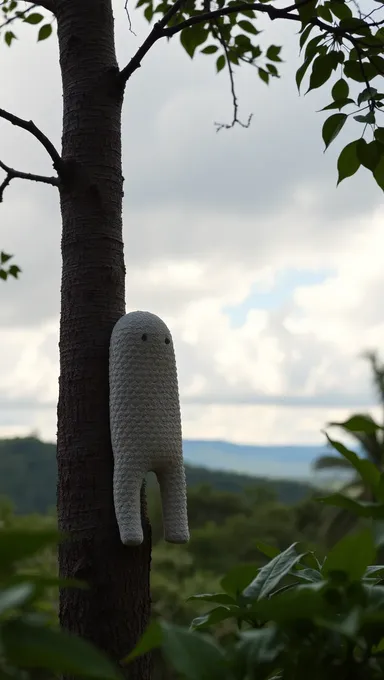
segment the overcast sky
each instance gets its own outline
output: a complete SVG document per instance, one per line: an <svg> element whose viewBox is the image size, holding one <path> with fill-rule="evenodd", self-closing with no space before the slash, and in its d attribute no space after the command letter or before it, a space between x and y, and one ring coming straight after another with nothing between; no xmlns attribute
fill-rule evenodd
<svg viewBox="0 0 384 680"><path fill-rule="evenodd" d="M355 137L350 127L324 155L320 129L325 116L315 112L330 101L329 89L298 97L293 75L298 65L296 26L275 23L266 26L262 44L283 44L282 78L266 86L251 67L240 70L236 76L242 118L254 113L251 128L215 132L214 121L230 122L232 113L227 73L216 75L212 57L200 55L192 62L176 39L156 45L128 84L123 117L124 186L124 229L127 270L127 310L146 309L162 316L173 332L179 369L184 435L189 438L219 438L241 443L321 443L324 422L344 417L355 409L369 410L375 403L366 364L358 355L367 348L381 349L384 344L383 288L384 284L384 196L365 169L336 188L336 161L343 144ZM56 189L14 180L0 206L0 249L13 253L23 272L19 281L0 282L0 436L38 430L44 439L54 440L56 431L60 265L60 216ZM11 49L1 43L0 106L37 123L60 147L61 95L56 38L36 45L36 27L24 26ZM0 120L0 159L21 170L51 174L50 160L35 140ZM115 0L117 45L120 64L124 65L145 37L148 27L139 10L131 14L136 37L129 32L122 0Z"/></svg>

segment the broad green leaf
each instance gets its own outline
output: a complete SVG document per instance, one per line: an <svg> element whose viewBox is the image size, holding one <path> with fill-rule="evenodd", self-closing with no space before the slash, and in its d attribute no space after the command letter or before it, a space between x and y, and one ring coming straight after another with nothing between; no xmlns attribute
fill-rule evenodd
<svg viewBox="0 0 384 680"><path fill-rule="evenodd" d="M314 27L312 26L314 25L309 25L302 31L299 42L300 46L300 51L301 51L309 36Z"/></svg>
<svg viewBox="0 0 384 680"><path fill-rule="evenodd" d="M339 184L342 180L355 174L360 167L360 162L357 155L357 147L359 143L360 139L357 139L347 145L341 152L339 156L337 165L338 171L338 180L337 184Z"/></svg>
<svg viewBox="0 0 384 680"><path fill-rule="evenodd" d="M317 56L313 64L308 91L319 88L329 79L334 68L334 60L331 54L326 54Z"/></svg>
<svg viewBox="0 0 384 680"><path fill-rule="evenodd" d="M377 94L377 89L370 87L369 88L365 88L358 96L358 104L359 106L364 102L374 98L374 95Z"/></svg>
<svg viewBox="0 0 384 680"><path fill-rule="evenodd" d="M11 31L6 31L5 34L4 39L7 46L10 46L13 40L17 39L15 34Z"/></svg>
<svg viewBox="0 0 384 680"><path fill-rule="evenodd" d="M336 450L353 466L365 483L369 486L374 488L379 484L380 478L380 473L377 467L369 460L361 458L354 452L350 450L340 442L333 440L326 434L327 439L330 445Z"/></svg>
<svg viewBox="0 0 384 680"><path fill-rule="evenodd" d="M296 543L275 557L268 563L261 568L252 582L244 589L243 593L244 597L254 600L264 599L273 592L285 576L287 576L295 565L301 560L303 554L298 554L296 550Z"/></svg>
<svg viewBox="0 0 384 680"><path fill-rule="evenodd" d="M299 619L312 619L316 616L324 615L328 610L328 604L323 596L324 584L321 582L316 583L297 585L271 597L256 601L249 610L249 617L253 616L255 620L264 621L274 621L278 623L283 623L291 620L296 621Z"/></svg>
<svg viewBox="0 0 384 680"><path fill-rule="evenodd" d="M0 590L0 616L9 610L24 605L31 597L35 591L34 585L32 583L24 582L6 589L4 590Z"/></svg>
<svg viewBox="0 0 384 680"><path fill-rule="evenodd" d="M384 144L384 127L377 127L374 134L377 141L379 141L383 146Z"/></svg>
<svg viewBox="0 0 384 680"><path fill-rule="evenodd" d="M333 23L333 19L332 14L328 7L327 7L323 5L322 6L318 6L317 10L317 14L320 18L329 23Z"/></svg>
<svg viewBox="0 0 384 680"><path fill-rule="evenodd" d="M375 139L368 144L365 139L361 139L357 151L359 159L362 165L368 169L372 171L375 169L379 162L381 157L381 146Z"/></svg>
<svg viewBox="0 0 384 680"><path fill-rule="evenodd" d="M28 24L35 25L39 23L43 20L44 16L38 13L32 13L24 17L23 21Z"/></svg>
<svg viewBox="0 0 384 680"><path fill-rule="evenodd" d="M317 0L309 0L309 2L303 2L303 0L295 0L298 12L302 23L302 27L305 27L308 23L310 21L316 17L316 10Z"/></svg>
<svg viewBox="0 0 384 680"><path fill-rule="evenodd" d="M373 172L374 177L376 181L380 188L384 191L384 156L382 156L378 164Z"/></svg>
<svg viewBox="0 0 384 680"><path fill-rule="evenodd" d="M361 123L366 124L374 124L375 122L375 115L373 111L369 111L366 115L360 115L354 116L354 120Z"/></svg>
<svg viewBox="0 0 384 680"><path fill-rule="evenodd" d="M224 591L230 595L236 597L241 594L246 587L250 584L259 570L259 566L254 564L239 564L231 569L221 580L220 584Z"/></svg>
<svg viewBox="0 0 384 680"><path fill-rule="evenodd" d="M49 38L52 33L52 28L51 24L44 24L40 29L38 35L38 41L41 41L46 39Z"/></svg>
<svg viewBox="0 0 384 680"><path fill-rule="evenodd" d="M33 625L19 620L12 620L3 624L2 631L2 643L7 658L13 665L28 668L43 668L53 672L80 676L102 680L120 680L121 676L119 672L105 656L87 642L68 633Z"/></svg>
<svg viewBox="0 0 384 680"><path fill-rule="evenodd" d="M176 671L189 680L222 680L229 676L229 671L224 653L216 643L213 638L201 633L197 633L175 625L164 622L162 625L163 633L162 649L167 660Z"/></svg>
<svg viewBox="0 0 384 680"><path fill-rule="evenodd" d="M353 99L348 98L346 99L339 99L334 101L328 105L322 108L321 111L332 110L336 109L340 110L346 106L355 103Z"/></svg>
<svg viewBox="0 0 384 680"><path fill-rule="evenodd" d="M272 45L267 49L266 56L270 61L280 62L282 61L280 57L281 46Z"/></svg>
<svg viewBox="0 0 384 680"><path fill-rule="evenodd" d="M225 57L224 55L220 55L217 60L216 62L216 66L217 72L220 72L225 66Z"/></svg>
<svg viewBox="0 0 384 680"><path fill-rule="evenodd" d="M211 54L215 53L218 49L219 48L215 45L210 45L201 50L201 54Z"/></svg>
<svg viewBox="0 0 384 680"><path fill-rule="evenodd" d="M329 423L329 426L339 427L343 429L348 432L363 432L367 434L372 434L379 430L383 429L380 425L375 422L371 416L362 414L357 414L343 422L333 422Z"/></svg>
<svg viewBox="0 0 384 680"><path fill-rule="evenodd" d="M163 639L163 633L161 625L158 621L152 621L147 628L135 647L120 663L124 665L133 661L134 659L139 657L154 649L161 647Z"/></svg>
<svg viewBox="0 0 384 680"><path fill-rule="evenodd" d="M347 82L343 79L341 77L335 84L332 89L332 96L334 100L344 100L348 98L349 92L349 86Z"/></svg>
<svg viewBox="0 0 384 680"><path fill-rule="evenodd" d="M213 602L223 604L235 605L236 601L229 595L225 593L205 593L199 594L190 597L185 601L200 601Z"/></svg>
<svg viewBox="0 0 384 680"><path fill-rule="evenodd" d="M364 62L356 61L350 59L344 62L344 73L346 77L350 78L355 81L363 83L372 79L376 75L376 71L375 67L368 62Z"/></svg>
<svg viewBox="0 0 384 680"><path fill-rule="evenodd" d="M258 74L261 80L267 84L269 83L269 74L266 70L262 68L258 68Z"/></svg>
<svg viewBox="0 0 384 680"><path fill-rule="evenodd" d="M309 582L314 583L322 580L322 576L320 572L317 570L310 568L305 568L295 573L295 577L302 579Z"/></svg>
<svg viewBox="0 0 384 680"><path fill-rule="evenodd" d="M343 127L347 119L347 115L342 113L336 113L329 117L325 122L322 129L322 135L325 145L326 150L332 142L337 136Z"/></svg>
<svg viewBox="0 0 384 680"><path fill-rule="evenodd" d="M241 20L239 21L238 22L238 26L243 30L253 35L257 35L259 32L251 22L246 20Z"/></svg>
<svg viewBox="0 0 384 680"><path fill-rule="evenodd" d="M204 614L194 619L191 624L191 629L205 628L218 623L224 620L238 616L242 611L239 607L235 606L231 608L229 607L221 606L215 608ZM244 610L243 614L245 615L246 611Z"/></svg>
<svg viewBox="0 0 384 680"><path fill-rule="evenodd" d="M315 621L316 625L351 639L355 639L359 630L361 621L361 613L359 608L355 608L346 615L330 619L324 619L320 617L316 617Z"/></svg>
<svg viewBox="0 0 384 680"><path fill-rule="evenodd" d="M270 558L271 559L275 557L281 553L279 549L274 546L268 545L262 542L257 542L256 545L257 549L266 556Z"/></svg>
<svg viewBox="0 0 384 680"><path fill-rule="evenodd" d="M341 2L334 0L329 3L329 7L332 13L340 20L344 20L352 17L352 12L349 6L345 2Z"/></svg>
<svg viewBox="0 0 384 680"><path fill-rule="evenodd" d="M356 501L340 493L335 493L325 497L321 497L316 499L321 503L328 505L345 509L360 517L370 517L369 510L365 503Z"/></svg>
<svg viewBox="0 0 384 680"><path fill-rule="evenodd" d="M376 548L371 530L368 529L352 535L348 535L341 539L330 551L323 565L322 571L325 576L331 575L332 572L342 572L348 576L351 581L359 580L364 574L368 565L374 561L376 556Z"/></svg>
<svg viewBox="0 0 384 680"><path fill-rule="evenodd" d="M190 57L193 58L196 48L202 44L207 40L208 35L208 31L202 25L198 24L191 27L185 28L180 34L180 41L182 45Z"/></svg>
<svg viewBox="0 0 384 680"><path fill-rule="evenodd" d="M248 677L252 677L254 669L264 664L269 664L275 661L285 647L282 634L275 625L271 625L257 629L244 631L241 635L241 639L237 646L237 656L243 657L249 673Z"/></svg>

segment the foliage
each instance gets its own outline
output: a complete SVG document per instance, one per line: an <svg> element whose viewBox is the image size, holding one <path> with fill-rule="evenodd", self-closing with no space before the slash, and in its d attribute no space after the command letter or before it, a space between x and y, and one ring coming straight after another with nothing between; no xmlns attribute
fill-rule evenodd
<svg viewBox="0 0 384 680"><path fill-rule="evenodd" d="M13 256L4 252L5 251L0 251L0 279L7 280L9 276L13 277L17 279L19 274L21 271L17 265L13 264L9 264L9 262Z"/></svg>
<svg viewBox="0 0 384 680"><path fill-rule="evenodd" d="M355 442L356 451L350 449L344 444L326 435L329 446L339 455L327 455L319 457L315 463L315 469L319 470L339 468L345 471L348 476L344 491L348 495L342 500L334 494L332 504L340 509L333 517L328 530L329 536L336 538L356 524L356 513L351 515L350 511L354 512L357 502L369 503L375 499L375 491L380 480L380 473L384 473L384 427L376 422L370 415L362 414L356 414L343 423L330 423L330 426L339 428L345 436ZM384 393L383 384L384 367L374 352L370 352L366 356L369 360L372 372L372 379L382 406L384 402ZM356 452L363 452L363 459L359 458ZM365 516L360 509L360 516Z"/></svg>
<svg viewBox="0 0 384 680"><path fill-rule="evenodd" d="M377 553L383 542L382 521L384 504L383 477L379 471L354 454L351 458L355 470L368 482L377 501L368 504L357 501L354 511L370 521L370 525L358 532L344 536L330 551L325 558L295 542L282 552L267 544L258 546L271 560L262 567L250 564L238 565L222 578L219 590L194 596L194 601L210 603L210 609L192 621L190 629L159 621L152 623L135 649L124 659L125 664L154 648L158 648L171 666L184 677L193 680L215 678L268 680L298 680L307 678L309 663L314 680L352 680L380 680L384 673L384 565L376 565ZM217 636L217 628L229 620L234 624L229 635ZM322 499L326 503L341 505L345 496L338 494ZM361 427L360 416L347 422L350 428ZM345 508L353 509L345 499Z"/></svg>

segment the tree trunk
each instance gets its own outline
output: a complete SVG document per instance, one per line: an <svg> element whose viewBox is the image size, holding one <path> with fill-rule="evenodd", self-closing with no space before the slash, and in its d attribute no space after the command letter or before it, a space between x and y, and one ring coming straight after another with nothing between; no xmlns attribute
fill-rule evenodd
<svg viewBox="0 0 384 680"><path fill-rule="evenodd" d="M122 235L121 113L123 94L118 85L111 0L57 0L57 21L63 88L63 126L62 149L67 171L60 193L63 226L62 241L62 271L57 461L58 465L58 507L59 529L70 536L59 549L60 576L84 579L90 586L89 590L63 590L60 594L60 620L62 627L88 639L118 661L133 648L148 622L150 605L149 584L150 549L150 530L143 501L145 543L137 548L126 548L120 542L113 504L113 459L110 440L109 421L108 357L110 336L114 324L125 311L125 275ZM146 656L128 669L126 677L147 680L150 675L150 660Z"/></svg>

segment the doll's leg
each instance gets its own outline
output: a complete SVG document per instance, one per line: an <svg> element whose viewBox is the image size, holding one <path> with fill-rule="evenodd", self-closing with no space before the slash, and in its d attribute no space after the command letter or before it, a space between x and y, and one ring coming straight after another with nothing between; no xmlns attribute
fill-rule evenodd
<svg viewBox="0 0 384 680"><path fill-rule="evenodd" d="M186 543L189 539L189 533L187 511L187 498L185 473L183 463L169 466L167 469L157 472L157 476L160 487L162 504L164 535L165 540L172 543Z"/></svg>
<svg viewBox="0 0 384 680"><path fill-rule="evenodd" d="M120 534L121 541L124 545L131 546L140 545L143 541L143 536L141 512L141 504L140 500L141 490L146 471L139 465L135 465L132 459L125 459L123 464L117 462L115 457L114 478L114 500L115 512Z"/></svg>

